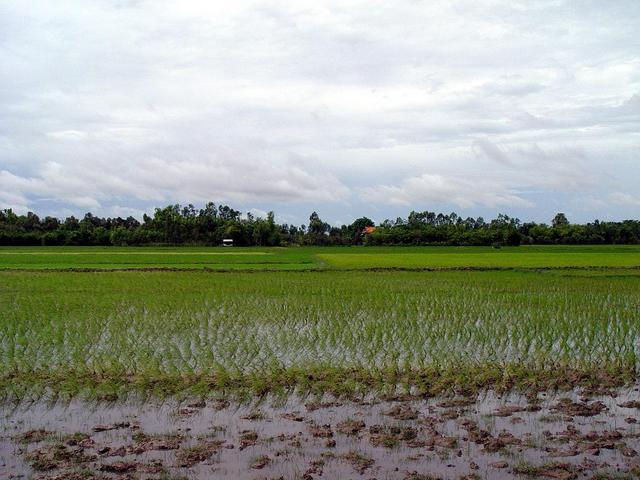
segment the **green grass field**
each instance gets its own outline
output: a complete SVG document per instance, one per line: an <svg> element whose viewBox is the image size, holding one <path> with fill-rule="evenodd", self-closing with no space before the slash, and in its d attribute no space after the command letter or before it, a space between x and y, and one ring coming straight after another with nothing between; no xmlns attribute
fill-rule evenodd
<svg viewBox="0 0 640 480"><path fill-rule="evenodd" d="M640 246L524 246L498 249L487 247L337 247L247 248L145 248L49 247L0 248L0 269L122 269L147 268L236 270L241 269L261 270L334 269L365 269L388 268L411 269L446 268L537 268L640 267Z"/></svg>
<svg viewBox="0 0 640 480"><path fill-rule="evenodd" d="M234 249L2 249L0 257L0 391L19 395L36 392L100 395L132 390L162 394L182 392L213 393L247 391L257 393L294 390L346 392L411 388L430 393L466 389L570 385L587 382L635 380L640 357L640 272L638 247L523 247L516 249L452 248ZM171 271L128 271L64 272L65 268L114 268L127 267L173 267L270 270L249 272ZM356 271L361 268L487 267L504 269L491 271ZM535 267L580 267L574 270ZM293 271L296 267L319 271ZM290 271L269 271L279 267Z"/></svg>

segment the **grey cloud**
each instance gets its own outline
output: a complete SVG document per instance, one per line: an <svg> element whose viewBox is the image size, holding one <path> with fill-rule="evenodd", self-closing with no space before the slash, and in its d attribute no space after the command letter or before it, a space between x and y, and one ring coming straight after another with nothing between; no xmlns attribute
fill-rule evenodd
<svg viewBox="0 0 640 480"><path fill-rule="evenodd" d="M511 161L505 153L498 147L487 139L479 139L475 140L473 146L476 147L482 153L492 160L504 165L512 165Z"/></svg>
<svg viewBox="0 0 640 480"><path fill-rule="evenodd" d="M600 197L629 189L629 179L639 177L637 132L640 128L640 57L635 49L640 23L638 2L620 0L604 9L598 2L583 2L578 10L572 1L528 3L499 0L488 2L333 2L166 2L107 0L86 3L73 0L24 2L11 0L0 5L0 205L27 209L52 204L57 208L143 211L163 202L222 200L261 210L282 207L284 215L305 220L311 205L328 202L343 210L360 200L407 205L414 200L490 209L497 207L527 208L533 202L522 192L541 191L552 201L564 201L560 194Z"/></svg>
<svg viewBox="0 0 640 480"><path fill-rule="evenodd" d="M388 203L394 205L405 205L452 204L462 208L470 208L480 205L486 207L500 207L509 206L530 207L535 206L504 185L489 179L477 178L473 179L458 177L429 174L424 174L419 176L407 178L397 185L378 185L360 189L359 193L363 200L375 203Z"/></svg>
<svg viewBox="0 0 640 480"><path fill-rule="evenodd" d="M503 77L496 81L490 81L482 85L481 91L487 94L492 95L522 96L530 94L530 93L539 92L545 88L544 84L529 81L521 76L514 77Z"/></svg>
<svg viewBox="0 0 640 480"><path fill-rule="evenodd" d="M640 206L640 196L626 193L622 192L614 192L609 195L608 198L609 201L614 204L619 205Z"/></svg>

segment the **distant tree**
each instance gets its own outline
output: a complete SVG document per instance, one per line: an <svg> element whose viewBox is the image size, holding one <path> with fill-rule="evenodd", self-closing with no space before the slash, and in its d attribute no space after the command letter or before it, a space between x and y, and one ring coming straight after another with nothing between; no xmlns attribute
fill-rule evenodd
<svg viewBox="0 0 640 480"><path fill-rule="evenodd" d="M328 232L330 228L329 224L326 223L321 220L318 214L314 211L309 218L309 225L307 230L309 234L318 235L324 234Z"/></svg>
<svg viewBox="0 0 640 480"><path fill-rule="evenodd" d="M363 242L369 245L515 245L522 244L640 244L640 221L604 222L598 220L585 224L570 224L564 213L558 213L550 224L522 223L519 219L502 214L487 222L481 217L464 219L456 213L445 214L426 211L409 213L408 219L384 220L375 231L362 236L363 229L375 223L367 217L359 218L349 225L332 227L313 212L309 218L309 224L298 226L276 223L274 212L269 212L266 218L242 217L239 211L225 205L217 206L210 202L198 211L191 203L185 207L173 205L155 209L153 215L144 214L142 224L132 216L127 217L103 218L88 212L79 220L72 216L62 221L50 216L42 218L32 212L18 215L11 209L0 210L0 245L129 245L176 244L219 245L223 238L233 238L235 245L256 245L269 246L282 244L335 245L355 245Z"/></svg>
<svg viewBox="0 0 640 480"><path fill-rule="evenodd" d="M117 246L127 246L129 238L129 234L128 230L124 227L120 226L121 227L117 227L111 232L110 237L111 244Z"/></svg>
<svg viewBox="0 0 640 480"><path fill-rule="evenodd" d="M569 225L569 221L564 213L557 213L553 219L552 222L552 226L553 228L557 228L567 226Z"/></svg>
<svg viewBox="0 0 640 480"><path fill-rule="evenodd" d="M371 227L375 226L375 223L370 219L366 217L363 217L356 219L350 226L351 229L357 232L361 232L367 227Z"/></svg>
<svg viewBox="0 0 640 480"><path fill-rule="evenodd" d="M329 240L328 234L331 228L329 224L321 220L318 214L314 211L309 218L309 223L306 236L306 243L317 245L324 245L328 244Z"/></svg>

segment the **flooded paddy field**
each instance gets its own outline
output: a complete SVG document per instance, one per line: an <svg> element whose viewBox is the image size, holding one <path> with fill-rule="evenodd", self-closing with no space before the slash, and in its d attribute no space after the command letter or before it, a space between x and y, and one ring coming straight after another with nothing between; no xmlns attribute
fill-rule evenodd
<svg viewBox="0 0 640 480"><path fill-rule="evenodd" d="M471 397L418 398L407 396L337 399L329 396L272 398L240 403L224 400L189 400L93 402L88 401L3 403L0 413L0 478L67 479L104 478L139 479L353 479L405 479L545 478L560 479L585 478L637 478L640 471L640 389L638 385L592 395L580 390L522 395L487 392Z"/></svg>
<svg viewBox="0 0 640 480"><path fill-rule="evenodd" d="M234 256L217 252L192 258L185 254L139 251L88 252L85 256L59 251L45 258L23 252L0 256L0 479L70 480L93 479L383 479L636 478L640 473L640 394L637 387L640 358L640 272L636 249L524 250L490 254L482 250L402 249L390 256L386 250L345 250L340 260L312 250L260 252ZM181 263L194 261L259 268L263 271L181 271ZM285 265L299 259L302 271L270 271L275 264ZM313 261L317 271L307 271L306 261ZM446 264L454 265L454 270L436 270Z"/></svg>
<svg viewBox="0 0 640 480"><path fill-rule="evenodd" d="M161 395L245 389L257 394L303 388L319 393L382 390L397 384L406 384L433 395L456 387L466 389L508 388L517 385L565 383L569 386L613 376L623 383L634 380L640 351L640 270L558 271L341 272L82 272L0 272L0 392L21 397L37 391L53 390L64 395L85 394L96 397L112 397L135 390Z"/></svg>

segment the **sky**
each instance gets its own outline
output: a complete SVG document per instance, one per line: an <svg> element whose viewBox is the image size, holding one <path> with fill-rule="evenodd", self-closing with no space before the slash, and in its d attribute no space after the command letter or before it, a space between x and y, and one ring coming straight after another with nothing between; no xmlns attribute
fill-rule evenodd
<svg viewBox="0 0 640 480"><path fill-rule="evenodd" d="M501 212L527 221L548 222L556 212L565 212L571 221L640 219L640 0L437 1L270 1L3 0L0 6L0 207L62 217L90 212L105 216L141 216L167 204L224 203L260 216L273 209L279 222L306 224L312 210L336 226L366 215L377 222L423 210L492 218Z"/></svg>

